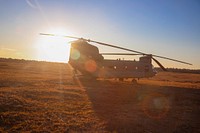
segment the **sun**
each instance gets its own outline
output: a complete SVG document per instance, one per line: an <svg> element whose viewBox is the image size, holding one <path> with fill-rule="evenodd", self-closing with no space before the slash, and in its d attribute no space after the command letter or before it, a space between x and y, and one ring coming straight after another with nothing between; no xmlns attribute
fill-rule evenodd
<svg viewBox="0 0 200 133"><path fill-rule="evenodd" d="M36 46L37 52L37 59L39 60L53 62L62 62L67 63L69 59L70 49L70 44L69 42L73 40L66 38L58 36L39 36ZM58 35L72 35L72 33L63 29L59 28L60 29L56 28L58 29L54 29L46 31L45 33L53 34Z"/></svg>

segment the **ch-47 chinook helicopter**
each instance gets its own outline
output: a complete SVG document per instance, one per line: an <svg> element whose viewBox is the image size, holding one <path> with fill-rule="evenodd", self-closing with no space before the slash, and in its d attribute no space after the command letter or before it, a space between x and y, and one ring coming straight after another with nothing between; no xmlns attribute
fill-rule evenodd
<svg viewBox="0 0 200 133"><path fill-rule="evenodd" d="M141 52L109 44L91 40L77 37L69 36L62 36L64 37L76 39L76 40L71 43L70 57L68 63L74 68L75 72L79 71L80 72L85 76L89 76L95 78L116 78L122 81L124 79L128 78L132 78L133 80L131 81L135 82L135 79L145 78L149 78L154 76L156 75L156 71L154 69L152 64L152 60L156 62L160 67L163 71L167 71L165 67L157 60L156 61L155 57L169 60L189 65L193 65L192 64L182 61L152 54L148 54ZM139 61L123 60L114 60L104 59L103 55L112 55L110 56L119 55L142 55L139 59ZM99 53L99 49L96 46L89 44L89 42L122 50L132 52L130 53ZM40 33L40 35L56 36L58 35Z"/></svg>

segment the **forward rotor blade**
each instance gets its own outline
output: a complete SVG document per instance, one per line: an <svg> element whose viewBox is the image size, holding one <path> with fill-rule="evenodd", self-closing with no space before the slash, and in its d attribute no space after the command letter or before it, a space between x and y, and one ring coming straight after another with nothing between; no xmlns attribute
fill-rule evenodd
<svg viewBox="0 0 200 133"><path fill-rule="evenodd" d="M85 39L77 37L71 36L61 36L63 37L75 39L81 39L85 40Z"/></svg>
<svg viewBox="0 0 200 133"><path fill-rule="evenodd" d="M142 52L129 49L113 45L105 43L92 40L88 39L81 38L72 36L64 36L52 34L40 33L40 35L56 36L66 37L68 38L79 39L84 41L96 43L100 45L111 47L127 51L137 53L143 55L150 55ZM165 59L181 63L189 65L191 65L193 64L182 61L166 57L157 55L152 55L152 56Z"/></svg>
<svg viewBox="0 0 200 133"><path fill-rule="evenodd" d="M87 40L88 42L92 42L105 46L107 46L119 49L129 51L129 52L133 52L144 55L148 55L147 54L137 51L125 48L113 45L109 44L96 41L91 40Z"/></svg>
<svg viewBox="0 0 200 133"><path fill-rule="evenodd" d="M88 41L96 43L102 45L111 47L124 50L131 52L133 52L143 55L150 55L142 52L141 52L129 49L117 46L109 44L96 41L90 40L88 40ZM162 56L154 55L152 55L152 56L165 59L177 62L189 65L193 65L190 63L189 63L182 61L170 58Z"/></svg>
<svg viewBox="0 0 200 133"><path fill-rule="evenodd" d="M69 38L76 39L81 39L85 40L85 39L77 37L72 36L68 36L60 35L52 34L40 33L40 35L53 36L57 36Z"/></svg>
<svg viewBox="0 0 200 133"><path fill-rule="evenodd" d="M152 58L160 67L163 71L167 71L167 70L159 61L152 57Z"/></svg>
<svg viewBox="0 0 200 133"><path fill-rule="evenodd" d="M99 54L106 55L144 55L142 54L137 54L125 53L101 53Z"/></svg>
<svg viewBox="0 0 200 133"><path fill-rule="evenodd" d="M56 36L53 34L40 33L40 35L52 36Z"/></svg>

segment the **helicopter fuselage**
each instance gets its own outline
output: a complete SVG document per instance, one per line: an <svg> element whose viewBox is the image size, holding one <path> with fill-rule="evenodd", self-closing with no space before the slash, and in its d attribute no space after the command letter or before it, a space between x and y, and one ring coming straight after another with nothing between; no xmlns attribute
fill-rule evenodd
<svg viewBox="0 0 200 133"><path fill-rule="evenodd" d="M156 73L151 62L151 57L147 56L146 55L139 58L139 61L123 60L118 59L116 60L112 60L104 59L104 58L99 52L98 48L84 41L79 40L71 44L70 56L69 63L74 69L79 71L84 75L91 76L97 78L147 78L155 76Z"/></svg>
<svg viewBox="0 0 200 133"><path fill-rule="evenodd" d="M183 64L192 65L192 64L187 62L167 57L153 54L149 54L142 52L123 47L101 42L83 38L71 36L62 36L60 37L64 37L74 39L78 39L72 43L71 46L70 54L69 63L74 69L79 71L83 74L87 76L90 76L98 78L98 77L107 78L122 78L120 79L127 78L147 78L152 77L156 75L156 72L152 64L152 59L163 71L167 71L167 69L155 58L161 58L163 59L181 63ZM109 60L105 59L102 55L141 55L141 56L138 61L113 60ZM90 44L87 42L91 42L99 45L104 46L110 47L130 52L132 53L104 53L100 54L99 51L97 47ZM40 35L55 36L59 36L54 34L40 33Z"/></svg>

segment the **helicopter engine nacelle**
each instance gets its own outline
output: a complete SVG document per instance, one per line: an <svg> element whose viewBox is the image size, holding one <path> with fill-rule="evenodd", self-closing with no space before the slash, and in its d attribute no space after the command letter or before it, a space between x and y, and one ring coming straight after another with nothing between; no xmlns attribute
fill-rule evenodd
<svg viewBox="0 0 200 133"><path fill-rule="evenodd" d="M71 44L70 59L70 60L72 59L73 61L74 57L75 56L79 56L74 59L78 60L82 60L91 59L96 61L100 61L104 59L102 55L98 53L100 52L99 51L98 48L90 44L85 41L81 40L77 40L79 41L76 41ZM77 55L74 55L75 54Z"/></svg>
<svg viewBox="0 0 200 133"><path fill-rule="evenodd" d="M147 55L147 56L140 57L139 60L141 62L151 64L151 57Z"/></svg>

